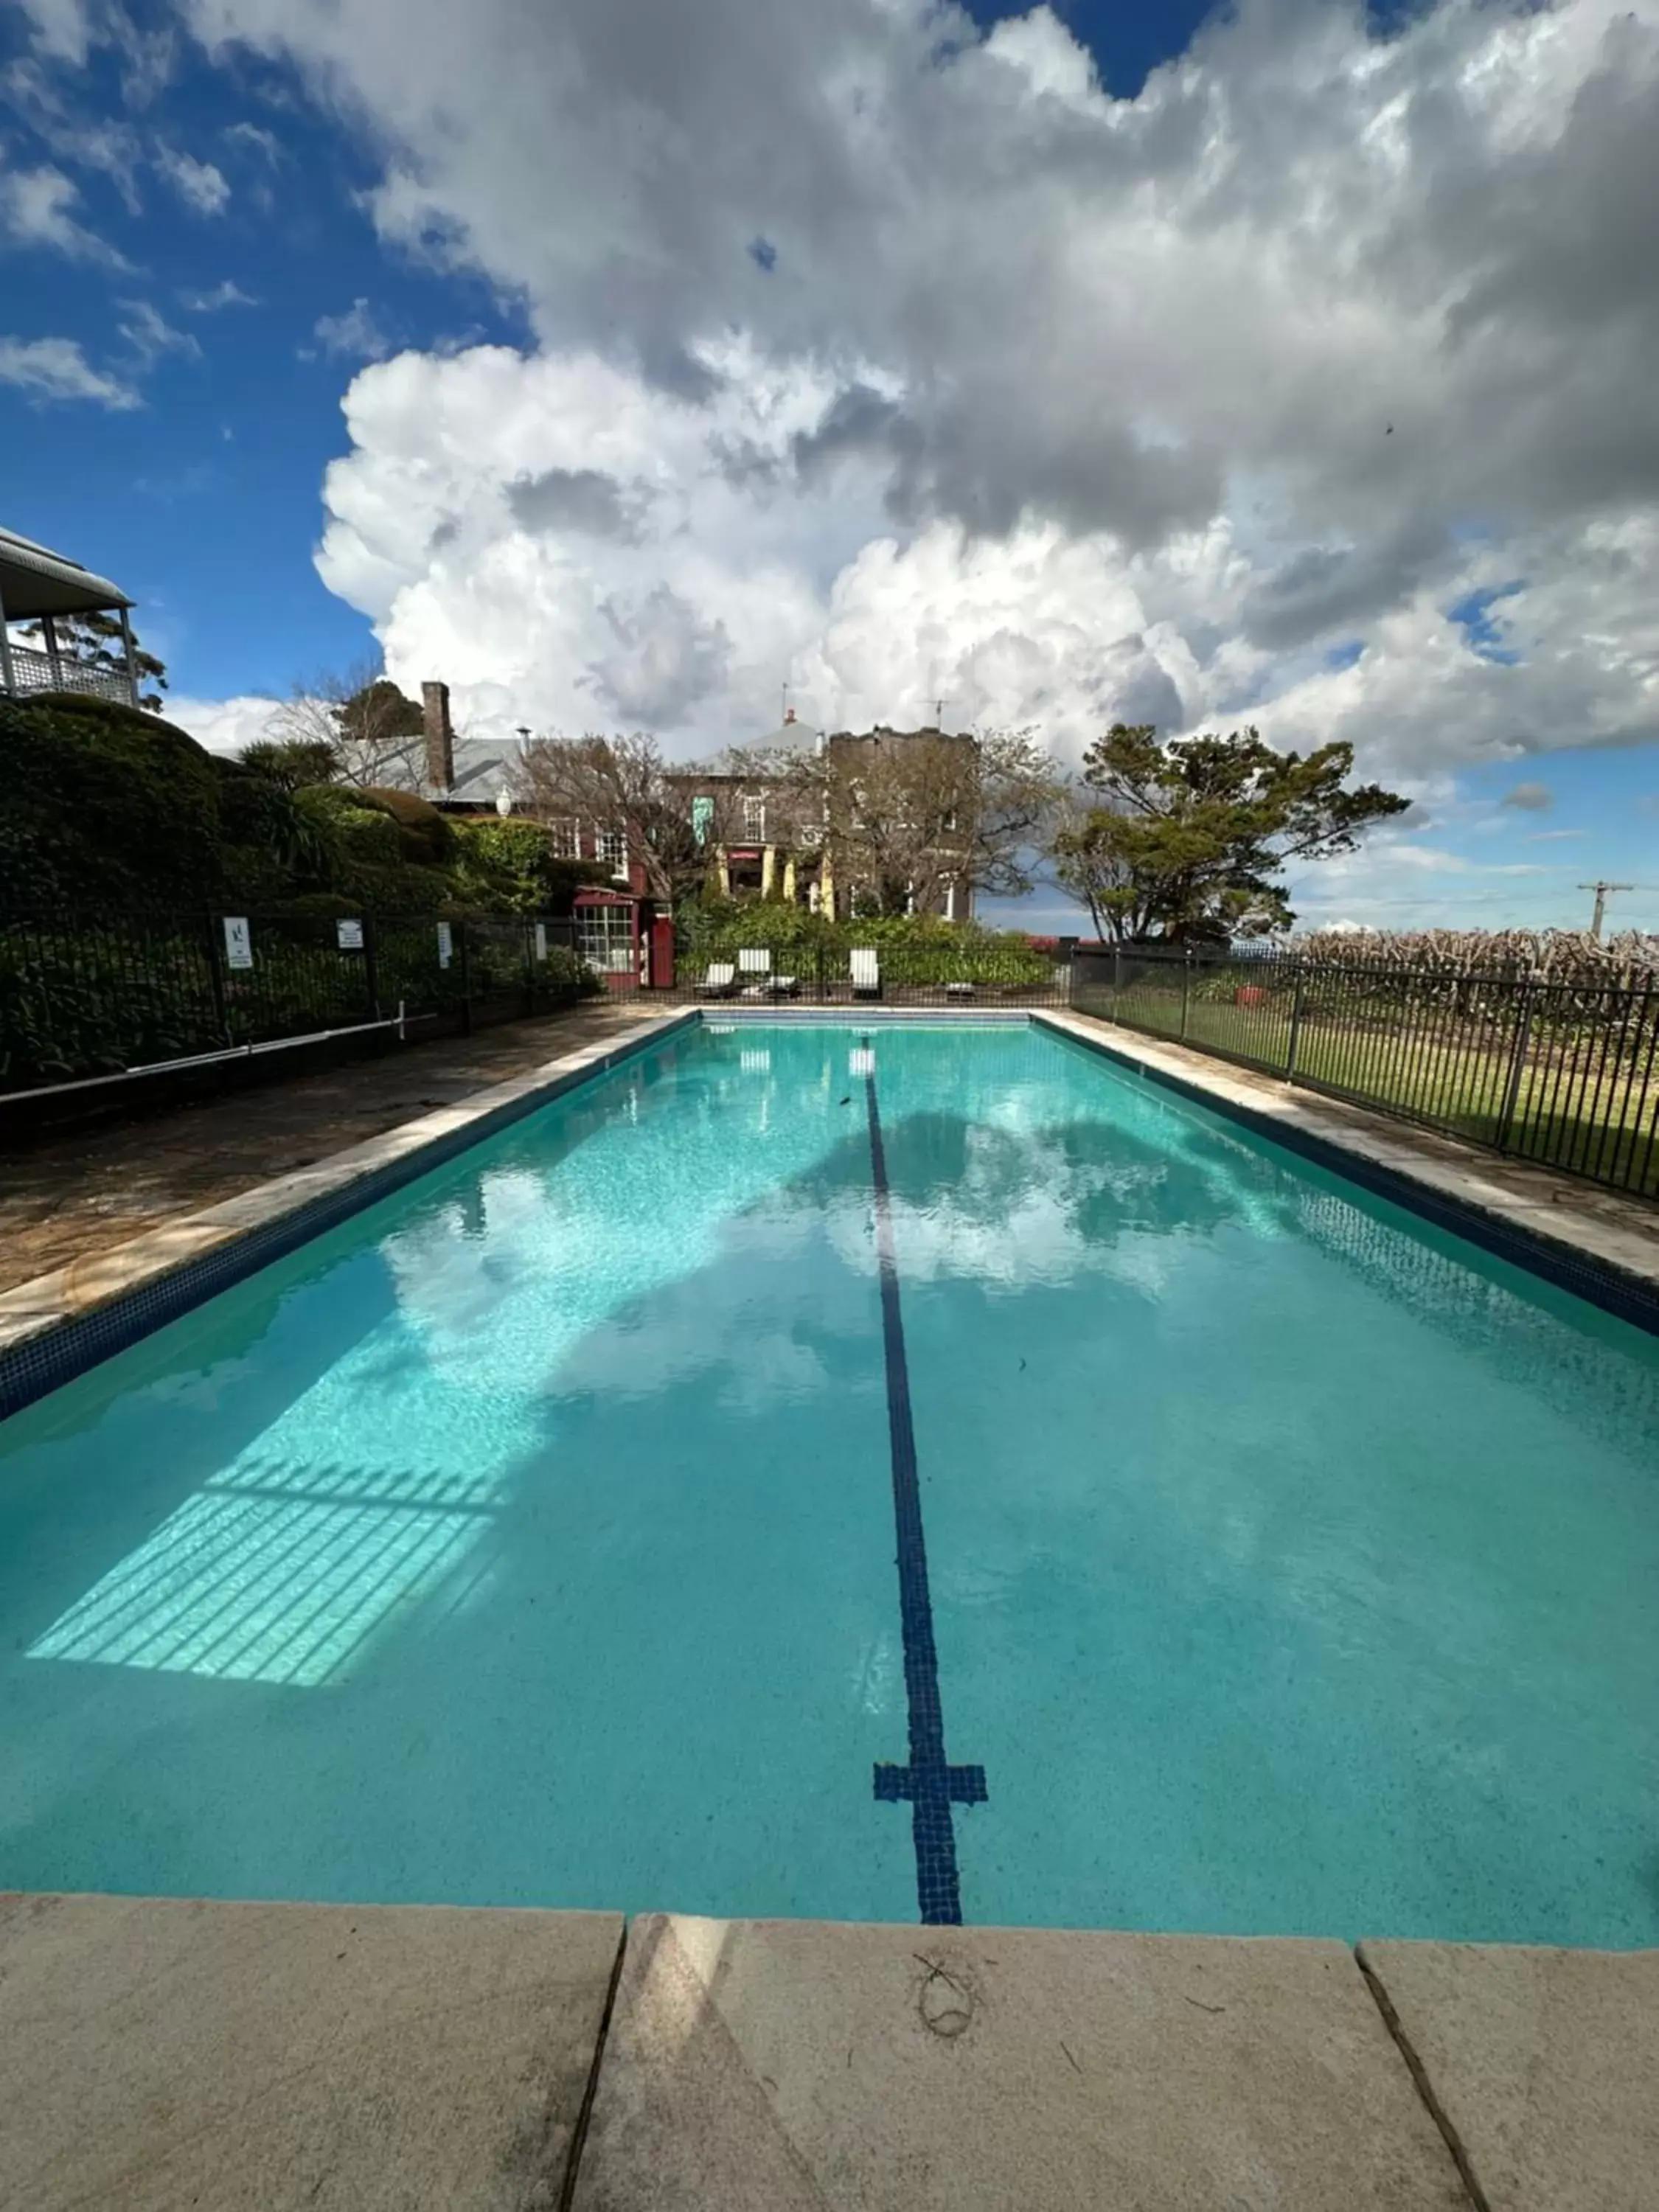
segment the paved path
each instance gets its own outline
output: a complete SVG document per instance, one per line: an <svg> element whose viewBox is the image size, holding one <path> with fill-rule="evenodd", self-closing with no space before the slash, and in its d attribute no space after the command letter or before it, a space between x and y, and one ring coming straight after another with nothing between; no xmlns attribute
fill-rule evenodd
<svg viewBox="0 0 1659 2212"><path fill-rule="evenodd" d="M468 1037L412 1043L388 1055L177 1106L151 1115L27 1146L0 1163L0 1291L110 1249L178 1216L191 1213L541 1065L555 1055L638 1018L629 1006L605 1002L502 1026Z"/></svg>
<svg viewBox="0 0 1659 2212"><path fill-rule="evenodd" d="M1319 1942L643 1917L624 1934L620 1915L22 1896L0 1899L0 2202L40 2212L1654 2212L1659 2195L1659 1956L1437 1945Z"/></svg>

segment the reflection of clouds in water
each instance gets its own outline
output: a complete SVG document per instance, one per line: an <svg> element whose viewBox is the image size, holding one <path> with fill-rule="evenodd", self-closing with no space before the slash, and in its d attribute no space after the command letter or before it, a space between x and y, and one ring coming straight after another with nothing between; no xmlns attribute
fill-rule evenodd
<svg viewBox="0 0 1659 2212"><path fill-rule="evenodd" d="M1154 1143L1114 1118L1034 1128L1029 1114L1004 1101L977 1127L936 1115L897 1121L886 1138L901 1276L920 1281L972 1278L994 1291L1062 1285L1085 1272L1108 1273L1153 1297L1161 1297L1187 1259L1183 1249L1224 1227L1245 1228L1260 1238L1284 1235L1282 1171L1248 1152L1215 1158L1202 1140L1182 1144L1182 1130L1160 1126ZM861 1233L847 1217L831 1218L830 1234L848 1265L857 1264Z"/></svg>
<svg viewBox="0 0 1659 2212"><path fill-rule="evenodd" d="M810 1249L822 1239L822 1218L816 1206L799 1201L728 1224L722 1256L744 1285L742 1297L712 1298L705 1279L662 1287L642 1310L610 1317L596 1324L565 1358L557 1378L558 1395L600 1394L622 1398L651 1395L710 1370L726 1370L719 1398L721 1408L750 1415L823 1392L830 1384L819 1347L826 1338L855 1339L870 1334L874 1317L872 1284L865 1276L811 1267ZM867 1387L879 1389L881 1376L872 1368Z"/></svg>

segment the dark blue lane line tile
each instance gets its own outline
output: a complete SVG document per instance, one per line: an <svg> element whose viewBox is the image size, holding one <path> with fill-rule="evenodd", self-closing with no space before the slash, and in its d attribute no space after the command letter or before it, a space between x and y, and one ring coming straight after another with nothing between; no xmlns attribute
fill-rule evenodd
<svg viewBox="0 0 1659 2212"><path fill-rule="evenodd" d="M920 1917L924 1924L961 1924L960 1888L951 1806L988 1802L983 1767L948 1764L923 1526L891 1206L874 1073L866 1078L882 1314L910 1758L908 1765L876 1764L873 1790L878 1802L911 1803Z"/></svg>

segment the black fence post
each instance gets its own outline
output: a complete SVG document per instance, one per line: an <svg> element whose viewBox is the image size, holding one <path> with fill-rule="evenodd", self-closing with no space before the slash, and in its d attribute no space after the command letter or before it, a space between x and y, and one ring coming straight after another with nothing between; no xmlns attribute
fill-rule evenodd
<svg viewBox="0 0 1659 2212"><path fill-rule="evenodd" d="M1299 959L1296 966L1285 1079L1293 1081L1295 1077L1304 1007L1304 969Z"/></svg>
<svg viewBox="0 0 1659 2212"><path fill-rule="evenodd" d="M473 1026L467 933L467 924L465 919L459 919L454 925L459 951L459 963L461 1004L461 1033L471 1036Z"/></svg>
<svg viewBox="0 0 1659 2212"><path fill-rule="evenodd" d="M230 1030L223 960L222 918L210 910L206 917L207 951L216 1024L226 1045L232 1042Z"/></svg>
<svg viewBox="0 0 1659 2212"><path fill-rule="evenodd" d="M1496 1138L1497 1150L1507 1153L1520 1091L1530 1031L1537 977L1535 971L1528 976L1523 986L1511 1054L1511 1060Z"/></svg>
<svg viewBox="0 0 1659 2212"><path fill-rule="evenodd" d="M370 1021L379 1022L382 1017L380 993L375 922L372 915L365 914L362 921L365 984Z"/></svg>
<svg viewBox="0 0 1659 2212"><path fill-rule="evenodd" d="M1191 947L1185 947L1182 955L1182 987L1179 1041L1185 1042L1188 1034L1191 977L1193 956Z"/></svg>
<svg viewBox="0 0 1659 2212"><path fill-rule="evenodd" d="M1121 941L1115 940L1112 950L1113 967L1113 1019L1118 1018L1118 1002L1122 988L1122 952Z"/></svg>

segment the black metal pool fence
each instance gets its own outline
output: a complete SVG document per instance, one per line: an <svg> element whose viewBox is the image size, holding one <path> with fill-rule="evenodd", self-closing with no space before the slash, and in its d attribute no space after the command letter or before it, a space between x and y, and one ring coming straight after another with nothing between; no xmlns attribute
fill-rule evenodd
<svg viewBox="0 0 1659 2212"><path fill-rule="evenodd" d="M570 921L507 915L438 921L428 917L253 913L0 915L0 1101L288 1045L377 1030L420 1035L553 1009L580 994Z"/></svg>
<svg viewBox="0 0 1659 2212"><path fill-rule="evenodd" d="M1072 1008L1622 1190L1659 1196L1659 978L1628 985L1255 951L1182 951L987 937L953 945L811 946L767 951L733 942L681 957L667 988L646 983L631 953L621 972L600 972L602 988L666 1002ZM0 911L0 1101L357 1032L419 1035L550 1011L579 995L583 951L602 965L608 947L586 943L571 919L501 915L462 919L283 912L46 915Z"/></svg>
<svg viewBox="0 0 1659 2212"><path fill-rule="evenodd" d="M1625 985L1512 974L1451 972L1361 959L1334 962L1284 951L1198 952L1080 945L1073 957L1073 1008L1515 1156L1632 1193L1659 1196L1659 979Z"/></svg>

